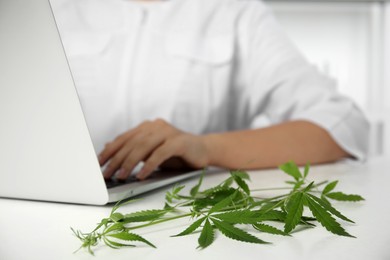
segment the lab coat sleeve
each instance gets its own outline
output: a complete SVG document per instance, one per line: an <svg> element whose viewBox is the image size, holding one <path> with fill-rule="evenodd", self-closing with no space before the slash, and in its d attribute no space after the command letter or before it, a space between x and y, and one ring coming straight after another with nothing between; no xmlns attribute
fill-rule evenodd
<svg viewBox="0 0 390 260"><path fill-rule="evenodd" d="M363 160L367 157L369 125L363 114L352 100L338 93L334 81L323 75L313 66L307 62L288 39L275 20L272 14L262 2L252 1L253 6L249 8L247 31L248 39L248 48L247 52L248 60L247 66L246 85L247 89L243 91L248 107L250 124L254 127L258 117L262 114L266 115L272 124L295 120L304 120L309 121L325 129L343 149L359 160Z"/></svg>

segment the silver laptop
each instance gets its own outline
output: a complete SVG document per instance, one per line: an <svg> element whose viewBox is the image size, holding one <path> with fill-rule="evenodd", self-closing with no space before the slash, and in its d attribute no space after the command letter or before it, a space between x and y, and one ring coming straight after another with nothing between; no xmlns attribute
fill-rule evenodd
<svg viewBox="0 0 390 260"><path fill-rule="evenodd" d="M0 0L0 197L100 205L119 200L197 175L199 171L176 175L161 174L141 182L134 182L107 189L94 149L83 114L52 11L49 0Z"/></svg>

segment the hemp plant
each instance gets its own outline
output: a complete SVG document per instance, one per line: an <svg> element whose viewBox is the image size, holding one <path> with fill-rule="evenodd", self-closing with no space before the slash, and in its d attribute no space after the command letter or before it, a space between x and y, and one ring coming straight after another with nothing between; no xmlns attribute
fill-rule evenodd
<svg viewBox="0 0 390 260"><path fill-rule="evenodd" d="M353 237L342 227L339 220L355 223L332 206L331 200L355 202L365 200L360 195L348 194L334 191L338 183L337 181L330 182L326 181L318 183L307 181L310 165L306 164L302 172L294 162L290 161L279 167L282 171L290 176L293 180L285 182L290 186L285 188L288 192L284 194L270 198L260 198L253 196L252 192L272 189L249 190L248 182L250 178L248 173L240 170L230 171L230 176L219 184L211 188L201 190L204 174L200 177L198 182L187 195L182 194L184 185L174 187L166 193L164 206L160 209L150 209L128 213L119 213L121 206L132 202L117 203L107 218L103 218L91 232L87 233L72 229L73 233L82 243L79 249L86 248L93 255L93 248L102 242L107 246L114 249L125 247L135 247L135 243L143 243L155 249L156 245L133 231L140 229L183 218L189 218L194 221L181 232L172 237L188 236L195 233L199 234L197 241L199 249L203 249L211 245L215 240L215 233L219 232L228 238L243 242L262 244L270 243L257 237L263 233L268 233L276 235L289 236L299 226L312 228L319 222L324 228L335 235ZM248 227L243 230L242 225ZM282 188L274 188L275 191ZM324 185L323 190L319 188Z"/></svg>

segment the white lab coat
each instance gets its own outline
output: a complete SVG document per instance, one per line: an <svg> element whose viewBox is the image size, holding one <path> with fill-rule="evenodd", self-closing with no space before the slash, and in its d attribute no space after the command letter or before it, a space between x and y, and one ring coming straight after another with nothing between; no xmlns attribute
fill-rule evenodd
<svg viewBox="0 0 390 260"><path fill-rule="evenodd" d="M263 2L256 0L170 0L140 4L127 0L51 0L55 15L96 151L100 151L106 143L125 131L148 119L163 118L182 130L198 134L261 127L286 121L300 119L312 122L327 130L339 145L359 159L365 159L367 152L368 123L352 101L336 92L334 81L321 74L305 60L287 38Z"/></svg>

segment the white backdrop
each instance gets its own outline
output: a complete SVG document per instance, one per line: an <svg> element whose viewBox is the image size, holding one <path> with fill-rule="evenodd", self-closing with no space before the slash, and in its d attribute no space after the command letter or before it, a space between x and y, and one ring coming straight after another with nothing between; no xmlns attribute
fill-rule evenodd
<svg viewBox="0 0 390 260"><path fill-rule="evenodd" d="M389 77L385 71L389 71L390 59L390 52L386 46L390 46L389 34L385 33L390 26L390 6L381 1L343 1L339 2L325 1L267 1L274 11L276 16L297 47L304 53L308 60L317 65L319 69L332 77L337 81L340 92L351 97L357 102L367 115L372 125L370 152L372 156L390 152L390 147L388 126L390 122L390 103L386 101L390 99L390 91L388 86L390 82Z"/></svg>

